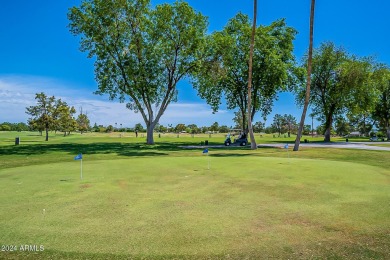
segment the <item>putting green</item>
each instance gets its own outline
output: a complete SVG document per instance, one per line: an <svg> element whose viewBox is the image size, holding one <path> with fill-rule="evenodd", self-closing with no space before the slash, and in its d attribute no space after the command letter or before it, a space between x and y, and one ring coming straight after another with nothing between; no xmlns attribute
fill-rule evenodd
<svg viewBox="0 0 390 260"><path fill-rule="evenodd" d="M4 245L43 245L45 249L41 256L66 252L80 253L96 257L102 254L128 255L149 257L180 256L211 256L242 255L256 257L281 257L342 256L351 252L370 257L381 257L389 255L390 210L389 171L382 168L353 163L319 160L276 158L262 158L251 156L216 157L212 156L186 157L151 157L89 162L86 154L83 161L83 180L80 180L80 161L20 167L0 170L0 189L2 193L2 202L0 214L0 242ZM24 252L17 252L21 257Z"/></svg>

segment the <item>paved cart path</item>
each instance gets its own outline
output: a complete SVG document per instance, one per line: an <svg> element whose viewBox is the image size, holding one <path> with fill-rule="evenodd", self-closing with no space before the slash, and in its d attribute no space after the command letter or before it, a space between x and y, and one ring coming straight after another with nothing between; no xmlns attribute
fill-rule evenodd
<svg viewBox="0 0 390 260"><path fill-rule="evenodd" d="M329 143L302 143L301 142L300 147L313 147L336 148L356 149L367 150L390 151L390 144L389 147L378 146L372 145L376 143L370 142L337 142L331 143L333 142ZM182 146L180 147L190 149L199 148L220 148L227 147L223 145L211 145L207 146ZM263 147L267 147L284 148L285 144L286 143L274 143L270 144L258 144L259 148ZM295 145L290 143L288 148L291 148Z"/></svg>
<svg viewBox="0 0 390 260"><path fill-rule="evenodd" d="M339 142L331 143L333 142L329 143L302 143L301 142L300 147L315 147L336 148L356 149L371 150L375 150L390 151L390 146L388 147L378 146L372 145L376 143L368 142ZM258 147L275 147L284 148L285 144L281 143L277 143L279 144L259 144ZM290 144L288 145L292 148L295 144Z"/></svg>

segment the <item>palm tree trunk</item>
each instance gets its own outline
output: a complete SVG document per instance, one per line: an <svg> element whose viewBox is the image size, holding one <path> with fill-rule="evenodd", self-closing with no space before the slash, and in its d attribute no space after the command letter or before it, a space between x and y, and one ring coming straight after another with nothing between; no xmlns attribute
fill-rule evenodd
<svg viewBox="0 0 390 260"><path fill-rule="evenodd" d="M293 151L298 151L301 137L304 126L304 123L308 106L309 102L310 95L311 77L312 63L313 41L314 18L315 8L315 0L311 1L310 23L310 35L309 46L308 67L307 73L306 92L305 101L303 110L297 135L294 146Z"/></svg>
<svg viewBox="0 0 390 260"><path fill-rule="evenodd" d="M256 29L257 9L257 0L254 0L254 14L252 30L251 41L250 49L249 62L249 66L248 87L248 127L251 143L251 149L253 150L257 149L257 145L255 139L253 131L251 116L251 109L252 105L251 103L252 75L253 55L254 49L255 35Z"/></svg>

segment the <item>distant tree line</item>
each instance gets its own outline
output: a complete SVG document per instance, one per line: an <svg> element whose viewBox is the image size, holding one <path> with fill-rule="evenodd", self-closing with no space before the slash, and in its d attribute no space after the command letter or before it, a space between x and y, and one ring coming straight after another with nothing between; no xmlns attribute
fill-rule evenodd
<svg viewBox="0 0 390 260"><path fill-rule="evenodd" d="M30 128L27 124L22 122L18 123L17 123L4 122L0 124L0 131L29 131L30 129Z"/></svg>
<svg viewBox="0 0 390 260"><path fill-rule="evenodd" d="M234 127L225 125L221 125L217 122L215 122L209 126L199 126L195 124L187 124L180 123L176 125L169 124L165 126L161 124L156 125L154 132L157 133L186 133L190 134L213 133L227 133L233 130L239 130L243 129L239 126ZM135 132L146 133L146 130L141 123L137 123L134 127L115 127L112 125L105 126L95 123L91 130L95 132ZM259 133L264 131L264 123L260 122L256 122L254 125L255 132Z"/></svg>

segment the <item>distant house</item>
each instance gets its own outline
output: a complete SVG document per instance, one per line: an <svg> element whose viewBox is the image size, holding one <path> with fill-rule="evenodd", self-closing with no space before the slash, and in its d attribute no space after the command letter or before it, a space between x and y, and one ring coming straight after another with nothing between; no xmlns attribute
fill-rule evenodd
<svg viewBox="0 0 390 260"><path fill-rule="evenodd" d="M350 137L360 137L363 135L358 131L354 131L356 132L352 132L347 135Z"/></svg>

